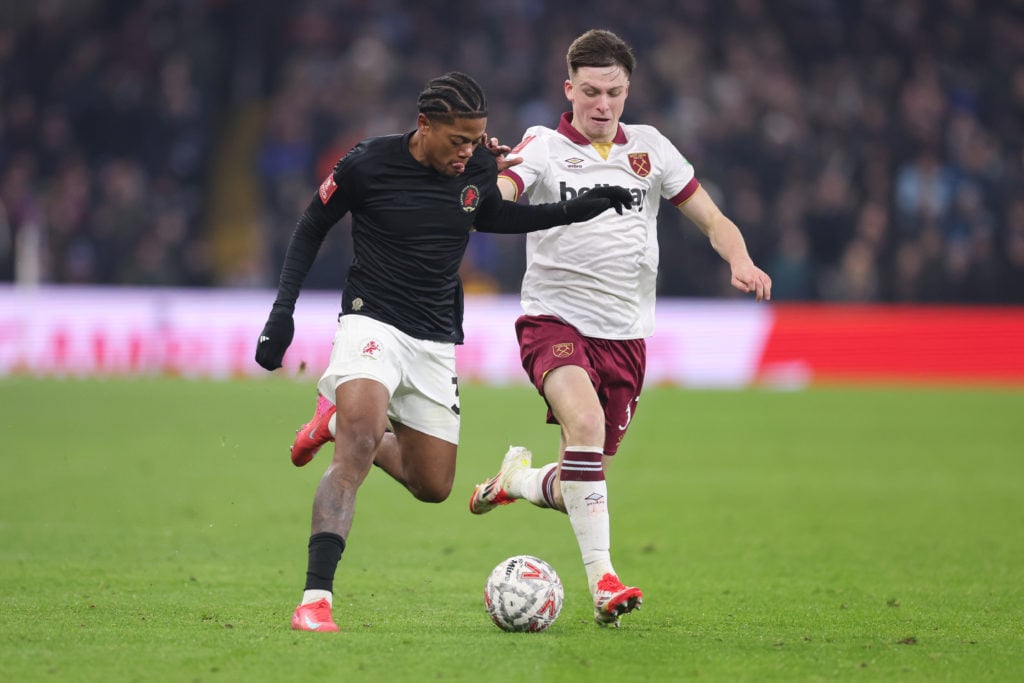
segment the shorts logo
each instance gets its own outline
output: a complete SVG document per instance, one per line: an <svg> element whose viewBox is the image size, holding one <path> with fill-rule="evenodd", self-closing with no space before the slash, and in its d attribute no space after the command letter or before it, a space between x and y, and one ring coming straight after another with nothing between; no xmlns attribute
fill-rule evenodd
<svg viewBox="0 0 1024 683"><path fill-rule="evenodd" d="M631 168L639 177L647 177L651 171L651 166L648 153L646 152L642 152L640 153L631 153L628 155Z"/></svg>
<svg viewBox="0 0 1024 683"><path fill-rule="evenodd" d="M375 359L379 358L379 357L382 352L382 346L375 340L369 339L363 342L361 353L363 356Z"/></svg>
<svg viewBox="0 0 1024 683"><path fill-rule="evenodd" d="M552 353L555 358L567 358L573 355L574 351L574 344L571 342L556 343L552 347Z"/></svg>
<svg viewBox="0 0 1024 683"><path fill-rule="evenodd" d="M633 417L633 412L632 407L634 403L638 403L640 397L636 397L626 405L626 417L625 424L618 425L618 429L623 433L627 429ZM621 441L622 436L618 437Z"/></svg>
<svg viewBox="0 0 1024 683"><path fill-rule="evenodd" d="M319 195L323 204L327 205L327 203L338 187L336 183L332 171L319 187Z"/></svg>
<svg viewBox="0 0 1024 683"><path fill-rule="evenodd" d="M474 185L468 185L462 189L460 200L463 211L468 213L469 212L475 211L480 199L479 189Z"/></svg>

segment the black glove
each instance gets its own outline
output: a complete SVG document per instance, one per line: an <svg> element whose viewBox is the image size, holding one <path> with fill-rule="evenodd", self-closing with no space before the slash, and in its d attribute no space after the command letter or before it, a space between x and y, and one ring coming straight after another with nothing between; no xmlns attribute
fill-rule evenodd
<svg viewBox="0 0 1024 683"><path fill-rule="evenodd" d="M272 371L282 366L283 357L294 336L294 323L291 312L285 307L274 305L258 341L255 357L256 362L265 369Z"/></svg>
<svg viewBox="0 0 1024 683"><path fill-rule="evenodd" d="M623 187L615 186L599 186L590 190L578 198L566 201L562 204L564 213L571 223L580 222L592 219L609 208L613 208L621 216L623 212L623 208L632 209L632 194Z"/></svg>

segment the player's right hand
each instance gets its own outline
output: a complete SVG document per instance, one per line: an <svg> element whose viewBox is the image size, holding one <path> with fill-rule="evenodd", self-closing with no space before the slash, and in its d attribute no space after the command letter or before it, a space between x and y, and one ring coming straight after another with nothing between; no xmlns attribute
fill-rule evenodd
<svg viewBox="0 0 1024 683"><path fill-rule="evenodd" d="M283 357L294 336L294 323L291 313L275 306L270 314L257 343L255 359L260 366L268 370L272 371L282 367Z"/></svg>
<svg viewBox="0 0 1024 683"><path fill-rule="evenodd" d="M490 137L485 133L483 137L483 144L488 151L490 151L496 159L498 174L510 168L523 162L523 158L518 156L510 158L507 156L513 149L507 145L501 145L497 137Z"/></svg>

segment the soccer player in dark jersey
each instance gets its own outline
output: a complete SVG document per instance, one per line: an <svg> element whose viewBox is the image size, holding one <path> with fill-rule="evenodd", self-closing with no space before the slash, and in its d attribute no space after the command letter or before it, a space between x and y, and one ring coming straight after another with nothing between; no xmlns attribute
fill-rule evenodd
<svg viewBox="0 0 1024 683"><path fill-rule="evenodd" d="M339 321L329 364L319 381L317 390L337 409L334 457L320 482L314 498L305 591L291 621L295 630L338 631L332 615L333 579L353 521L356 493L374 463L400 482L419 500L439 503L448 497L453 483L459 430L459 405L454 347L463 341L463 293L458 271L471 232L523 233L587 220L610 208L630 208L632 196L622 188L606 187L573 200L528 206L503 200L496 184L499 161L488 148L486 98L478 84L466 74L452 72L430 81L419 96L416 129L408 133L365 139L342 158L322 184L298 222L286 253L276 299L257 345L256 361L269 371L280 367L294 333L293 310L304 280L329 229L347 213L351 213L354 256L343 291Z"/></svg>

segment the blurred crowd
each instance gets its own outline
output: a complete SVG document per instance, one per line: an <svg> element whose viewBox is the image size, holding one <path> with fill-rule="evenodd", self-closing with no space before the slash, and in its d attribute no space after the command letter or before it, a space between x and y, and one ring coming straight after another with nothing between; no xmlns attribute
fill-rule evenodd
<svg viewBox="0 0 1024 683"><path fill-rule="evenodd" d="M1019 0L726 0L593 0L581 14L575 4L539 0L416 2L409 0L298 0L288 3L230 0L42 0L0 7L0 281L197 286L273 286L295 221L337 159L363 136L406 131L414 124L416 95L428 79L450 69L468 71L484 85L490 99L489 133L513 145L530 124L554 125L564 109L565 50L574 37L590 27L610 28L631 43L638 58L623 121L657 125L695 166L698 178L743 232L755 261L773 276L775 300L1024 303L1024 3ZM660 227L662 296L733 296L725 267L693 226L665 205ZM517 292L523 267L522 237L476 234L471 239L463 274L469 291ZM334 229L310 276L309 287L340 288L350 255L346 229ZM218 256L212 240L232 213L246 217L233 238L255 256L243 262ZM245 113L258 112L259 127L242 154L225 144ZM252 185L248 193L225 193L224 175Z"/></svg>

